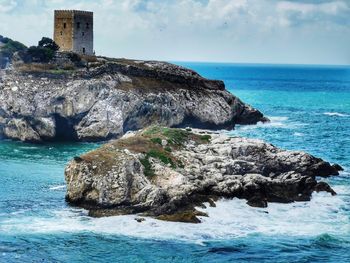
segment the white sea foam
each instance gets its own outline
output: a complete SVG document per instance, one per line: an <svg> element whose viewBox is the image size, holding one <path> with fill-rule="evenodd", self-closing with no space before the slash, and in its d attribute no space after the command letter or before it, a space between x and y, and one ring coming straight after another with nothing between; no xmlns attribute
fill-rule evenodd
<svg viewBox="0 0 350 263"><path fill-rule="evenodd" d="M287 124L284 122L289 119L286 117L269 117L270 121L271 122L262 123L264 122L258 122L257 124L253 125L238 125L236 126L236 130L242 130L242 131L255 129L260 128L287 128Z"/></svg>
<svg viewBox="0 0 350 263"><path fill-rule="evenodd" d="M283 122L288 120L290 118L283 116L269 116L271 117L267 117L269 118L271 122Z"/></svg>
<svg viewBox="0 0 350 263"><path fill-rule="evenodd" d="M327 112L323 113L324 115L331 116L342 117L346 117L350 116L350 115L342 113L336 112Z"/></svg>
<svg viewBox="0 0 350 263"><path fill-rule="evenodd" d="M23 146L23 145L19 147L20 149L29 150L35 149L39 149L39 147L37 146Z"/></svg>
<svg viewBox="0 0 350 263"><path fill-rule="evenodd" d="M89 218L84 210L69 208L57 211L51 211L51 215L44 217L18 217L0 221L0 232L48 233L77 232L86 231L103 234L121 235L144 238L159 239L173 239L199 243L207 240L230 239L245 236L251 234L276 235L303 236L313 236L325 233L332 234L349 233L349 218L345 211L346 203L342 198L342 194L350 192L347 188L335 188L339 195L333 197L326 193L315 194L310 202L302 202L287 204L270 203L268 208L254 208L247 206L245 201L237 199L229 200L222 200L217 202L217 207L209 207L205 209L199 209L208 213L210 217L201 217L203 222L199 224L178 223L161 221L150 218L140 224L134 219L138 216L133 215L98 218Z"/></svg>
<svg viewBox="0 0 350 263"><path fill-rule="evenodd" d="M50 186L49 189L52 190L61 190L66 188L66 185L52 185L54 186Z"/></svg>
<svg viewBox="0 0 350 263"><path fill-rule="evenodd" d="M307 125L299 122L291 122L288 117L280 116L268 116L270 122L264 122L266 123L259 122L255 125L237 125L235 129L238 131L243 130L241 131L263 128L277 128L290 129L294 129Z"/></svg>
<svg viewBox="0 0 350 263"><path fill-rule="evenodd" d="M305 134L298 132L296 132L292 135L299 137L303 137L304 135Z"/></svg>

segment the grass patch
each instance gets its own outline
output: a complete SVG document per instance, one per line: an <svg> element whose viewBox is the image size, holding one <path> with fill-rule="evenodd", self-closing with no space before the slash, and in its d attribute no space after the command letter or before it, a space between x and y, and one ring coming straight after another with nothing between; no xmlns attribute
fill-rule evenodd
<svg viewBox="0 0 350 263"><path fill-rule="evenodd" d="M171 147L168 146L163 149L168 152L172 152L172 151Z"/></svg>
<svg viewBox="0 0 350 263"><path fill-rule="evenodd" d="M158 137L154 138L151 138L151 142L152 142L156 144L162 145L162 139Z"/></svg>
<svg viewBox="0 0 350 263"><path fill-rule="evenodd" d="M150 127L142 133L144 134L142 135L150 136L155 135L161 133L162 129L161 127L157 126L152 126Z"/></svg>
<svg viewBox="0 0 350 263"><path fill-rule="evenodd" d="M47 72L49 73L58 75L70 73L74 71L73 69L54 69L56 70L51 70Z"/></svg>
<svg viewBox="0 0 350 263"><path fill-rule="evenodd" d="M186 130L180 129L168 128L157 126L151 126L140 134L129 138L117 140L114 144L118 149L126 149L136 153L141 153L145 156L140 161L144 168L144 172L145 176L151 177L155 175L152 165L151 158L158 160L162 163L174 169L179 168L184 168L184 163L173 155L172 152L177 150L181 150L186 143L191 140L198 144L210 143L211 135L198 135ZM169 143L163 146L162 143L163 139Z"/></svg>
<svg viewBox="0 0 350 263"><path fill-rule="evenodd" d="M151 164L149 160L149 157L145 156L147 157L140 159L140 161L144 168L144 175L147 177L153 177L155 174Z"/></svg>
<svg viewBox="0 0 350 263"><path fill-rule="evenodd" d="M150 151L146 153L144 158L140 159L140 161L144 168L144 172L145 176L149 177L153 177L155 174L154 169L153 171L152 165L150 161L150 158L154 158L160 160L163 164L168 165L170 164L171 169L172 168L176 170L177 166L169 153L159 149L151 149Z"/></svg>
<svg viewBox="0 0 350 263"><path fill-rule="evenodd" d="M189 138L191 133L187 131L179 129L175 129L163 128L163 135L167 137L169 143L177 145L183 145Z"/></svg>
<svg viewBox="0 0 350 263"><path fill-rule="evenodd" d="M162 138L168 141L169 144L177 145L180 146L184 144L189 139L192 134L188 131L180 129L168 128L156 126L153 126L143 132L143 135L153 137L151 140L154 140L156 143L160 138L160 143L161 145L161 140ZM155 135L160 136L154 138Z"/></svg>
<svg viewBox="0 0 350 263"><path fill-rule="evenodd" d="M175 169L176 167L176 165L169 154L169 153L162 150L151 149L147 154L146 157L152 157L156 159L158 159L166 165L170 164L171 167Z"/></svg>
<svg viewBox="0 0 350 263"><path fill-rule="evenodd" d="M91 167L96 166L96 170L95 171L97 174L104 175L106 174L114 168L111 167L115 166L115 164L119 162L119 157L120 159L121 155L106 145L97 149L84 154L84 155L80 156L80 159L90 164ZM76 161L79 161L79 159L75 158Z"/></svg>
<svg viewBox="0 0 350 263"><path fill-rule="evenodd" d="M70 65L63 65L63 68L59 68L56 66L52 64L44 63L30 63L24 64L25 63L16 65L16 69L23 72L32 73L49 73L57 75L71 73L75 70L74 66Z"/></svg>
<svg viewBox="0 0 350 263"><path fill-rule="evenodd" d="M199 139L206 143L209 143L211 139L211 136L209 135L202 135L198 137L201 138Z"/></svg>
<svg viewBox="0 0 350 263"><path fill-rule="evenodd" d="M45 63L32 63L24 64L25 63L16 65L16 68L21 71L26 72L48 72L56 69L56 67L54 65Z"/></svg>

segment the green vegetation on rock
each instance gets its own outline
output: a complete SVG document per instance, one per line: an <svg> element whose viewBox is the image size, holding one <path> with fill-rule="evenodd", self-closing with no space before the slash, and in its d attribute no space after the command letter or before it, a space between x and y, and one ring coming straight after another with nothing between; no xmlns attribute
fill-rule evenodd
<svg viewBox="0 0 350 263"><path fill-rule="evenodd" d="M180 150L187 142L192 141L195 143L200 144L208 143L211 139L211 135L199 135L189 131L181 129L169 128L157 126L152 126L141 133L134 137L130 138L120 139L114 143L117 148L122 149L126 149L136 153L143 153L143 158L139 159L144 168L144 172L146 176L151 177L155 175L152 165L152 159L158 160L173 169L184 168L184 163L173 155L173 151ZM167 143L162 143L164 141Z"/></svg>
<svg viewBox="0 0 350 263"><path fill-rule="evenodd" d="M179 129L175 129L163 128L162 133L168 140L167 140L170 144L179 145L183 145L189 138L192 133L188 132L189 131Z"/></svg>
<svg viewBox="0 0 350 263"><path fill-rule="evenodd" d="M184 129L168 128L166 127L152 126L143 133L144 136L149 136L153 137L157 135L159 135L160 136L151 139L160 144L161 144L161 140L162 138L166 140L170 145L180 146L184 144L186 142L191 139L198 143L207 143L210 141L211 137L210 135L198 135L191 132L193 130L189 129L183 130Z"/></svg>
<svg viewBox="0 0 350 263"><path fill-rule="evenodd" d="M74 70L76 70L76 65L81 66L83 65L81 56L74 53L70 53L66 54L66 61L59 60L55 61L54 59L60 47L51 39L47 37L44 37L39 41L37 46L33 46L27 47L21 43L0 35L0 68L6 67L8 63L13 63L18 70L25 72L35 73L37 72L41 73L62 74L70 73Z"/></svg>
<svg viewBox="0 0 350 263"><path fill-rule="evenodd" d="M149 151L146 156L148 157L152 157L156 159L158 159L162 162L167 165L170 164L171 167L175 169L176 168L176 164L173 161L169 153L170 152L168 152L161 150L160 150L153 149Z"/></svg>
<svg viewBox="0 0 350 263"><path fill-rule="evenodd" d="M38 46L32 46L28 48L23 44L19 42L6 37L0 36L0 43L2 43L2 46L0 46L0 57L5 57L11 60L16 52L19 58L23 60L26 63L37 62L46 63L50 61L54 57L54 53L60 48L51 38L44 37L38 42Z"/></svg>
<svg viewBox="0 0 350 263"><path fill-rule="evenodd" d="M152 166L149 160L150 159L146 157L141 159L140 160L140 161L144 168L144 172L145 176L150 177L154 176L154 169L153 171Z"/></svg>
<svg viewBox="0 0 350 263"><path fill-rule="evenodd" d="M151 140L153 143L161 145L162 143L162 142L161 138L157 138L159 137L155 138L152 138Z"/></svg>
<svg viewBox="0 0 350 263"><path fill-rule="evenodd" d="M45 37L44 37L38 42L38 46L32 46L28 48L24 61L28 63L31 62L35 62L46 63L52 60L56 51L60 48L59 47L52 39Z"/></svg>
<svg viewBox="0 0 350 263"><path fill-rule="evenodd" d="M209 143L211 139L211 136L209 135L203 135L199 137L201 138L200 139L204 142L205 142Z"/></svg>
<svg viewBox="0 0 350 263"><path fill-rule="evenodd" d="M2 56L12 58L12 57L15 52L19 52L24 51L28 48L25 45L19 42L6 37L4 37L0 35L0 43L4 44L2 45L0 49L0 56Z"/></svg>

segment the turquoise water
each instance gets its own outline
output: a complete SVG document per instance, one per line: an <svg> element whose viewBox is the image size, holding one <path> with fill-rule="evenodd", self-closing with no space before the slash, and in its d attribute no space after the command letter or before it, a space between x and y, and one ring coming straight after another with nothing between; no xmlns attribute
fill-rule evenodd
<svg viewBox="0 0 350 263"><path fill-rule="evenodd" d="M203 223L198 225L166 222L149 219L142 223L137 223L134 216L124 216L95 219L87 217L85 210L68 207L64 200L65 191L63 169L69 159L90 149L96 148L99 144L56 144L34 145L8 141L0 141L0 262L350 262L350 67L247 65L178 63L196 70L206 77L224 80L228 89L243 100L260 109L271 119L271 123L239 127L230 134L264 139L280 147L307 151L333 162L341 164L346 170L340 175L326 180L339 194L333 197L325 193L315 194L310 202L287 204L271 204L265 209L248 207L243 200L225 200L218 202L217 207L205 209L210 218L203 218Z"/></svg>

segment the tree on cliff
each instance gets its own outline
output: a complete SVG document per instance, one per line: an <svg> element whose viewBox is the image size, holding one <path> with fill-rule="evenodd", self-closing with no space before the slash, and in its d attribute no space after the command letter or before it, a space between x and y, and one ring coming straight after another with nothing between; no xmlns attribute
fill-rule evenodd
<svg viewBox="0 0 350 263"><path fill-rule="evenodd" d="M45 37L44 37L38 42L38 46L33 46L29 47L27 51L27 55L25 59L25 62L41 62L46 63L50 61L54 56L55 52L59 49L59 47L52 39Z"/></svg>
<svg viewBox="0 0 350 263"><path fill-rule="evenodd" d="M59 50L59 46L55 43L55 41L49 38L45 37L44 37L38 42L38 46L40 47L47 48L53 51L57 51Z"/></svg>

